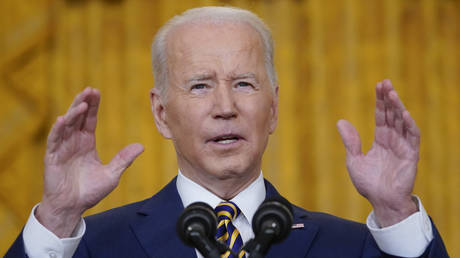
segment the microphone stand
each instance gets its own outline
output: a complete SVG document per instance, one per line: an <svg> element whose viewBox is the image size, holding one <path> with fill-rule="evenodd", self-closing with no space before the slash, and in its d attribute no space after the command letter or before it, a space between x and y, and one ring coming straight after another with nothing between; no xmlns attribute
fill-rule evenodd
<svg viewBox="0 0 460 258"><path fill-rule="evenodd" d="M221 258L221 255L228 251L235 257L238 257L238 255L230 249L225 243L218 241L213 241L203 236L200 226L195 224L196 225L191 225L188 234L188 239L194 243L194 247L206 258Z"/></svg>
<svg viewBox="0 0 460 258"><path fill-rule="evenodd" d="M188 229L187 227L188 235L188 239L192 242L194 243L195 248L197 248L202 255L207 258L220 258L220 253L216 245L210 241L207 237L204 237L203 230L200 224L191 224Z"/></svg>
<svg viewBox="0 0 460 258"><path fill-rule="evenodd" d="M267 253L280 229L279 228L279 224L271 220L264 222L262 227L263 231L253 239L250 240L242 249L249 253L248 258L263 258Z"/></svg>

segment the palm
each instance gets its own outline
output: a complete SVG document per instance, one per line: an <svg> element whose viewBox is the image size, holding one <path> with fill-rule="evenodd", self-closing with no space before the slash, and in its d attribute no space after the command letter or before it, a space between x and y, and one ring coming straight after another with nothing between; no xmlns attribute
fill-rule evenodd
<svg viewBox="0 0 460 258"><path fill-rule="evenodd" d="M406 155L400 156L391 149L374 142L374 144L370 151L365 155L361 155L356 157L351 157L347 163L351 178L356 187L361 194L366 197L377 196L382 193L390 199L394 199L402 195L406 196L411 194L416 170L416 159L410 158Z"/></svg>
<svg viewBox="0 0 460 258"><path fill-rule="evenodd" d="M62 142L55 153L47 153L46 166L45 189L53 189L53 192L60 192L61 197L74 205L76 204L85 209L94 205L114 188L116 184L113 179L109 177L110 173L100 161L95 150L94 135L81 132L76 132Z"/></svg>
<svg viewBox="0 0 460 258"><path fill-rule="evenodd" d="M420 137L419 130L399 99L390 82L386 80L378 85L376 90L377 96L375 138L372 147L366 155L361 152L361 142L358 134L354 127L348 122L343 120L339 121L338 127L347 151L346 164L352 181L359 193L368 199L374 207L381 205L393 209L397 209L410 199L416 174L419 150L419 141Z"/></svg>

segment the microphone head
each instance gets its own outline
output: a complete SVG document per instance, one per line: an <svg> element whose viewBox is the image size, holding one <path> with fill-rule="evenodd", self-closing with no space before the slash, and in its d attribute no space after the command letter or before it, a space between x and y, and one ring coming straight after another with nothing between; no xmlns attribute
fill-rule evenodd
<svg viewBox="0 0 460 258"><path fill-rule="evenodd" d="M260 205L255 214L252 221L252 225L254 233L257 236L264 230L268 227L275 230L275 236L272 241L276 243L280 242L286 238L289 234L293 223L292 206L287 200L280 196L276 196L278 197L273 197L266 200Z"/></svg>
<svg viewBox="0 0 460 258"><path fill-rule="evenodd" d="M186 207L179 217L176 225L176 229L177 233L182 241L186 244L193 247L194 245L189 235L194 232L202 234L203 237L210 239L214 239L216 233L217 223L217 218L212 207L204 202L195 202Z"/></svg>

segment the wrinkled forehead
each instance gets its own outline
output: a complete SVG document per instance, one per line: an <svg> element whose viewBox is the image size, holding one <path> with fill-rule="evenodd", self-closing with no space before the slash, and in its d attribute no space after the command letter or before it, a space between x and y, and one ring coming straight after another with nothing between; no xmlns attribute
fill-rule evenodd
<svg viewBox="0 0 460 258"><path fill-rule="evenodd" d="M244 22L238 22L220 21L216 22L198 21L191 22L179 25L170 32L166 39L166 51L168 59L174 57L189 55L200 50L202 55L207 50L212 51L218 49L222 52L231 55L238 51L245 50L255 51L263 57L263 43L260 35L252 26Z"/></svg>

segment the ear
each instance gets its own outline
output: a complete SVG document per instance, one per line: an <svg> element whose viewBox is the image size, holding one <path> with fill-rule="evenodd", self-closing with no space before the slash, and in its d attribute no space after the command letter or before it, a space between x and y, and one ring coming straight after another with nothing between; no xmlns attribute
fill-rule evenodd
<svg viewBox="0 0 460 258"><path fill-rule="evenodd" d="M277 125L278 119L278 101L279 97L278 93L279 91L279 87L280 86L276 85L273 96L273 99L271 109L271 115L270 128L269 133L272 134L275 130Z"/></svg>
<svg viewBox="0 0 460 258"><path fill-rule="evenodd" d="M166 112L164 100L165 99L160 96L160 91L156 88L152 88L150 91L151 110L152 110L154 121L158 131L162 134L162 136L168 139L172 137L171 133L166 121Z"/></svg>

